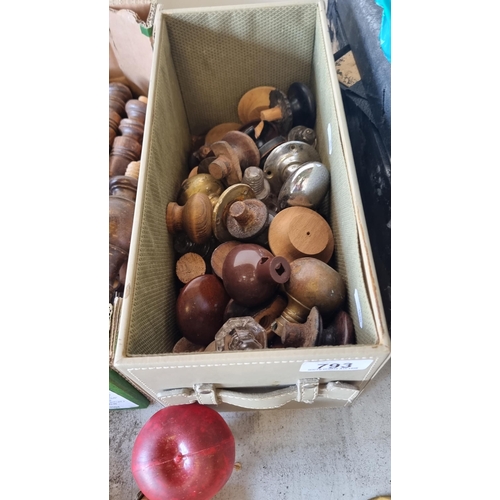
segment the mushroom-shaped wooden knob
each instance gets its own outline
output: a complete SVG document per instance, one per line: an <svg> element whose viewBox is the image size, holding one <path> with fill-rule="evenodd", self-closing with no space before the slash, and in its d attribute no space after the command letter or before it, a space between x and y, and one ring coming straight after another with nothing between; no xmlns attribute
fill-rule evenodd
<svg viewBox="0 0 500 500"><path fill-rule="evenodd" d="M180 290L176 304L176 314L177 324L182 335L192 342L198 345L206 346L214 340L216 334L223 325L223 317L225 308L230 298L227 294L223 285L219 278L211 274L206 274L195 278L190 281Z"/></svg>
<svg viewBox="0 0 500 500"><path fill-rule="evenodd" d="M234 202L230 207L226 222L227 229L234 238L241 241L252 241L266 231L272 219L265 204L261 201L257 199L248 199Z"/></svg>
<svg viewBox="0 0 500 500"><path fill-rule="evenodd" d="M202 173L198 173L184 180L179 191L177 199L177 204L184 205L190 197L196 193L205 193L209 198L214 208L220 196L225 188L222 182L216 179L210 174Z"/></svg>
<svg viewBox="0 0 500 500"><path fill-rule="evenodd" d="M268 237L270 249L274 254L283 256L290 262L302 257L313 257L326 263L331 259L334 249L334 239L332 230L324 218L314 210L304 207L297 207L285 208L275 216L269 226Z"/></svg>
<svg viewBox="0 0 500 500"><path fill-rule="evenodd" d="M266 302L276 294L279 285L287 282L290 274L290 265L283 257L275 256L262 246L250 243L244 243L232 249L225 258L222 269L222 279L226 290L230 297L236 302L247 307L253 307Z"/></svg>
<svg viewBox="0 0 500 500"><path fill-rule="evenodd" d="M281 336L286 326L286 322L299 323L304 323L311 309L316 306L324 321L328 321L343 304L346 296L346 288L343 280L339 273L327 264L317 259L309 257L305 257L293 261L290 265L290 276L284 287L288 300L287 306L281 315L272 326L273 331Z"/></svg>
<svg viewBox="0 0 500 500"><path fill-rule="evenodd" d="M214 142L222 140L225 134L231 131L239 130L241 126L241 123L231 122L226 122L217 125L208 131L205 137L205 144L209 146Z"/></svg>
<svg viewBox="0 0 500 500"><path fill-rule="evenodd" d="M144 125L147 107L147 97L142 96L137 99L131 99L125 103L125 111L129 119L137 120Z"/></svg>
<svg viewBox="0 0 500 500"><path fill-rule="evenodd" d="M109 276L110 294L115 287L114 283L119 280L118 274L122 266L127 262L130 245L131 235L135 206L135 199L137 188L137 179L132 177L123 175L110 178L109 185L110 194L109 199Z"/></svg>
<svg viewBox="0 0 500 500"><path fill-rule="evenodd" d="M276 88L272 86L258 86L247 91L240 99L238 103L238 108L237 110L240 121L244 124L251 122L251 121L260 119L260 112L270 107L270 101L269 96L271 91L272 91Z"/></svg>
<svg viewBox="0 0 500 500"><path fill-rule="evenodd" d="M200 244L204 243L209 240L212 234L212 204L208 196L203 193L196 193L188 198L185 205L182 206L175 202L171 202L167 204L166 213L166 221L167 229L170 234L175 234L179 232L185 232L189 239L195 243Z"/></svg>
<svg viewBox="0 0 500 500"><path fill-rule="evenodd" d="M209 172L217 179L225 179L228 185L232 185L241 182L243 171L250 166L257 166L260 161L260 153L255 143L249 136L242 132L236 130L226 133L221 141L217 141L211 144L211 148L216 158L212 162L209 167Z"/></svg>
<svg viewBox="0 0 500 500"><path fill-rule="evenodd" d="M116 136L112 145L109 157L109 176L112 177L118 175L124 175L124 174L129 163L135 161L140 161L141 155L142 145L133 138L125 136Z"/></svg>

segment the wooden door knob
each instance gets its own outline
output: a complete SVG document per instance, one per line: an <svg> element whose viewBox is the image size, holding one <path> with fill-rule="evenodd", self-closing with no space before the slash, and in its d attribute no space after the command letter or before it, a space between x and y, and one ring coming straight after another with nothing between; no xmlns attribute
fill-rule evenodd
<svg viewBox="0 0 500 500"><path fill-rule="evenodd" d="M334 249L334 239L332 230L324 218L314 210L304 207L288 207L279 212L270 223L268 235L269 245L273 254L283 256L290 262L302 257L313 257L326 263L331 259Z"/></svg>
<svg viewBox="0 0 500 500"><path fill-rule="evenodd" d="M175 202L168 203L166 210L166 221L167 229L170 234L175 234L179 232L185 232L189 239L195 243L200 244L204 243L209 240L212 234L212 204L208 196L203 193L196 193L187 199L186 205L182 206Z"/></svg>
<svg viewBox="0 0 500 500"><path fill-rule="evenodd" d="M251 121L260 119L260 112L270 107L270 101L269 96L271 91L272 91L276 88L272 86L258 86L247 91L239 100L237 110L240 121L244 124L251 122Z"/></svg>
<svg viewBox="0 0 500 500"><path fill-rule="evenodd" d="M239 130L241 126L241 123L231 122L225 122L227 123L222 123L215 126L206 133L205 140L205 144L209 146L214 142L222 140L225 134L231 131Z"/></svg>

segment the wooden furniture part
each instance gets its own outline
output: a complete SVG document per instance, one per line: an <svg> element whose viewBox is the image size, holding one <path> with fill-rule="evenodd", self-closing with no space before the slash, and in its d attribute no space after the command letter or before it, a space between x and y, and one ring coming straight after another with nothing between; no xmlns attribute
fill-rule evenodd
<svg viewBox="0 0 500 500"><path fill-rule="evenodd" d="M214 340L216 334L223 325L223 316L225 308L230 298L227 293L220 279L211 274L206 274L189 281L180 291L176 303L176 316L177 324L182 335L192 342L198 345L207 346Z"/></svg>
<svg viewBox="0 0 500 500"><path fill-rule="evenodd" d="M175 202L168 203L166 209L166 221L167 229L170 234L175 234L179 232L185 232L191 241L198 244L202 244L209 240L212 233L212 204L208 196L203 193L196 193L187 199L186 204L182 206Z"/></svg>
<svg viewBox="0 0 500 500"><path fill-rule="evenodd" d="M283 286L288 299L287 306L281 315L273 324L271 328L277 335L282 336L287 326L286 322L297 323L304 323L312 308L317 307L323 321L328 322L345 301L346 293L346 287L339 273L326 263L310 257L304 257L293 261L290 265L290 278Z"/></svg>
<svg viewBox="0 0 500 500"><path fill-rule="evenodd" d="M138 121L144 125L147 107L148 100L145 96L141 96L137 99L131 99L126 102L125 107L125 111L129 119L133 119Z"/></svg>
<svg viewBox="0 0 500 500"><path fill-rule="evenodd" d="M127 262L135 207L135 200L137 189L137 178L126 175L112 177L109 182L109 189L110 193L109 200L109 291L110 297L120 283L119 276L119 272L122 266Z"/></svg>
<svg viewBox="0 0 500 500"><path fill-rule="evenodd" d="M241 182L243 172L247 167L259 165L260 159L260 153L254 141L247 135L242 132L236 130L226 133L221 141L217 141L211 144L211 148L216 158L212 162L209 167L209 172L217 179L225 179L228 185L232 185Z"/></svg>
<svg viewBox="0 0 500 500"><path fill-rule="evenodd" d="M124 102L126 102L134 97L131 90L126 84L119 82L109 82L109 95L117 96Z"/></svg>
<svg viewBox="0 0 500 500"><path fill-rule="evenodd" d="M126 102L119 95L111 94L109 96L109 109L115 112L122 118L126 117L126 109L125 111Z"/></svg>
<svg viewBox="0 0 500 500"><path fill-rule="evenodd" d="M135 161L140 161L141 155L142 145L134 139L130 137L117 135L115 138L112 145L109 157L109 176L112 177L118 175L124 175L124 174L129 163Z"/></svg>
<svg viewBox="0 0 500 500"><path fill-rule="evenodd" d="M241 126L241 123L229 122L225 122L227 123L222 123L215 126L206 133L205 140L205 144L209 146L214 142L222 140L225 134L231 131L239 130Z"/></svg>
<svg viewBox="0 0 500 500"><path fill-rule="evenodd" d="M244 124L251 122L251 121L260 119L260 112L269 108L270 104L269 96L271 91L276 88L272 86L258 86L247 91L239 100L237 110L240 121Z"/></svg>
<svg viewBox="0 0 500 500"><path fill-rule="evenodd" d="M278 210L282 210L288 207L295 206L300 206L309 208L314 210L318 208L328 192L330 188L330 174L328 169L320 162L307 162L301 166L290 175L283 184L278 195Z"/></svg>
<svg viewBox="0 0 500 500"><path fill-rule="evenodd" d="M196 253L192 252L188 252L179 258L176 263L176 274L178 278L182 283L186 284L193 279L206 273L206 265L205 261L202 256Z"/></svg>
<svg viewBox="0 0 500 500"><path fill-rule="evenodd" d="M302 257L313 257L326 263L331 259L334 249L334 239L332 230L324 218L313 210L303 207L289 207L277 213L269 227L268 236L270 249L273 254L283 256L290 262Z"/></svg>
<svg viewBox="0 0 500 500"><path fill-rule="evenodd" d="M275 256L262 246L249 243L245 243L234 247L227 255L222 266L222 280L225 288L230 297L240 304L249 307L254 307L271 299L277 292L278 286L288 281L290 274L290 265L285 258Z"/></svg>
<svg viewBox="0 0 500 500"><path fill-rule="evenodd" d="M109 147L111 148L113 142L115 138L119 132L119 125L121 120L121 116L115 111L110 107L109 112Z"/></svg>
<svg viewBox="0 0 500 500"><path fill-rule="evenodd" d="M129 137L135 140L142 145L143 136L144 132L144 124L138 120L127 118L123 118L120 122L118 127L120 132L122 136Z"/></svg>

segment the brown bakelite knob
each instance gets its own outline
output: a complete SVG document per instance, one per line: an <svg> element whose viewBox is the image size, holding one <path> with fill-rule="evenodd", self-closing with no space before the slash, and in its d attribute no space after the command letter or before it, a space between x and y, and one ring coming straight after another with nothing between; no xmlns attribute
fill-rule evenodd
<svg viewBox="0 0 500 500"><path fill-rule="evenodd" d="M184 207L175 202L168 203L166 210L166 221L167 229L170 234L174 234L184 231L192 242L202 244L209 240L212 234L212 204L208 196L203 193L196 193L189 197Z"/></svg>
<svg viewBox="0 0 500 500"><path fill-rule="evenodd" d="M333 232L324 218L312 209L297 206L284 209L275 216L270 225L268 235L270 249L276 255L281 255L291 262L301 257L313 257L324 262L328 262L332 256L334 248Z"/></svg>
<svg viewBox="0 0 500 500"><path fill-rule="evenodd" d="M227 293L221 281L215 275L207 274L193 279L181 289L176 304L176 315L177 323L182 335L192 342L198 345L206 346L214 340L216 334L223 325L223 317L225 308L230 298Z"/></svg>
<svg viewBox="0 0 500 500"><path fill-rule="evenodd" d="M339 273L327 264L317 259L305 256L290 263L290 276L284 288L288 298L288 304L281 317L288 321L301 323L305 321L312 307L316 306L326 322L344 303L346 295L346 288L343 280Z"/></svg>
<svg viewBox="0 0 500 500"><path fill-rule="evenodd" d="M283 257L275 256L262 246L250 243L244 243L232 249L225 258L222 269L222 279L227 292L231 298L240 304L250 308L264 303L273 297L277 292L278 286L288 281L290 274L290 265Z"/></svg>

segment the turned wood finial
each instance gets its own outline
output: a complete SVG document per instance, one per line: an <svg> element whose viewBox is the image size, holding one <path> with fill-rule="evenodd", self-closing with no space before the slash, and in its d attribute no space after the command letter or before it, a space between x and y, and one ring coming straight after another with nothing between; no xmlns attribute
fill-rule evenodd
<svg viewBox="0 0 500 500"><path fill-rule="evenodd" d="M131 162L140 160L142 147L141 143L130 137L126 136L116 136L112 145L109 157L109 176L112 177L118 175L124 175L128 165Z"/></svg>
<svg viewBox="0 0 500 500"><path fill-rule="evenodd" d="M144 102L144 100L138 99L132 99L127 101L125 105L125 111L129 119L133 119L138 121L144 125L147 106L147 102Z"/></svg>
<svg viewBox="0 0 500 500"><path fill-rule="evenodd" d="M167 229L172 235L183 230L192 242L199 244L204 243L209 240L212 233L212 204L208 196L203 193L196 193L187 199L185 206L181 206L174 202L168 203L166 211L166 221Z"/></svg>

